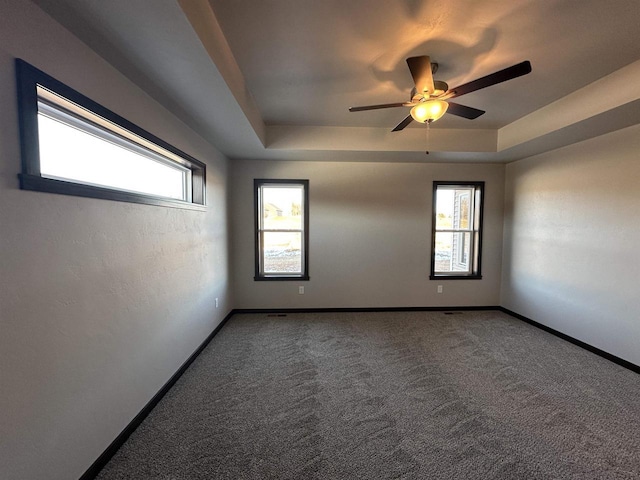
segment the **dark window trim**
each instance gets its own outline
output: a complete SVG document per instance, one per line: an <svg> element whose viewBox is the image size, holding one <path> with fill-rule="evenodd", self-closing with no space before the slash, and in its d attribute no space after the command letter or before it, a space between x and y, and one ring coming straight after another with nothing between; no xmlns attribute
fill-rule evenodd
<svg viewBox="0 0 640 480"><path fill-rule="evenodd" d="M483 219L483 214L485 199L484 191L485 181L433 181L432 206L432 234L431 245L430 280L482 280L482 272L481 268L482 264L482 241ZM435 249L436 227L436 210L437 186L458 186L472 186L480 192L480 208L478 213L477 244L477 267L474 273L468 275L448 274L435 274Z"/></svg>
<svg viewBox="0 0 640 480"><path fill-rule="evenodd" d="M255 281L306 281L310 280L309 273L309 180L295 179L254 179L254 209L255 251ZM304 230L303 235L304 248L303 267L303 275L288 275L284 274L272 275L261 275L260 270L260 241L259 218L260 213L258 192L260 187L266 184L278 184L301 185L304 187L304 219L303 226Z"/></svg>
<svg viewBox="0 0 640 480"><path fill-rule="evenodd" d="M136 203L196 210L206 210L206 165L141 128L26 62L20 59L15 59L22 166L22 172L18 175L21 189ZM38 107L37 84L150 142L184 159L184 165L191 170L192 184L192 201L189 202L95 186L43 177L40 168L38 124Z"/></svg>

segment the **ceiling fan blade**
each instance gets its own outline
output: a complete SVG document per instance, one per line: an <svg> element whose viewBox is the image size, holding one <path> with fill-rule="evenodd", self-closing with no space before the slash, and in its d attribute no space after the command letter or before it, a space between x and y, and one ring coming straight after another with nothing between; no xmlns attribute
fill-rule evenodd
<svg viewBox="0 0 640 480"><path fill-rule="evenodd" d="M413 119L411 115L409 115L399 123L392 131L392 132L401 131L413 121Z"/></svg>
<svg viewBox="0 0 640 480"><path fill-rule="evenodd" d="M458 97L472 92L481 89L528 74L532 71L530 61L525 61L520 63L470 82L449 90L443 97L450 98Z"/></svg>
<svg viewBox="0 0 640 480"><path fill-rule="evenodd" d="M468 119L475 119L487 112L475 108L466 106L451 102L447 102L448 106L447 113L462 117Z"/></svg>
<svg viewBox="0 0 640 480"><path fill-rule="evenodd" d="M406 102L398 103L383 104L363 106L350 107L349 110L351 112L365 111L370 110L390 108L401 107L406 106L410 106L413 104Z"/></svg>
<svg viewBox="0 0 640 480"><path fill-rule="evenodd" d="M432 72L432 67L429 56L417 56L415 57L411 57L406 60L408 66L414 81L417 93L423 93L427 92L431 95L435 90Z"/></svg>

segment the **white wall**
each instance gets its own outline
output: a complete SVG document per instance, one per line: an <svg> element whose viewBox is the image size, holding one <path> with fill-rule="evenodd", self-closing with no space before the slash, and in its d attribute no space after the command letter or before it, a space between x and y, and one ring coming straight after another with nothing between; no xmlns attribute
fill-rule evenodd
<svg viewBox="0 0 640 480"><path fill-rule="evenodd" d="M640 177L640 126L634 126L613 133L507 165L506 177L504 250L501 304L505 307L640 366L640 297L638 288L640 275L640 189L637 182Z"/></svg>
<svg viewBox="0 0 640 480"><path fill-rule="evenodd" d="M500 283L504 173L504 165L476 165L352 163L334 162L234 161L230 180L233 269L236 308L418 307L431 306L475 306L498 305ZM310 183L310 282L280 282L254 281L254 231L253 178L270 178L309 179ZM486 181L482 280L429 281L430 264L432 180ZM437 284L444 285L444 294L436 294ZM305 295L298 295L298 285L305 285Z"/></svg>
<svg viewBox="0 0 640 480"><path fill-rule="evenodd" d="M226 198L227 161L217 151L27 0L3 0L0 4L0 473L2 479L78 479L232 308L228 277ZM208 211L201 212L19 190L20 157L13 58L20 57L147 130L207 164ZM220 298L220 308L215 309L215 297Z"/></svg>

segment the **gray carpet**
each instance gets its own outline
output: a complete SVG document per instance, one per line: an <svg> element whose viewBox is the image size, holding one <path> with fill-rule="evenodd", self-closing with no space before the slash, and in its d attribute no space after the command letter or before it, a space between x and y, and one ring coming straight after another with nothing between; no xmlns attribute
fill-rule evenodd
<svg viewBox="0 0 640 480"><path fill-rule="evenodd" d="M289 314L285 317L269 317L265 314L235 315L101 472L99 479L621 479L640 478L640 376L499 311L445 313L437 312Z"/></svg>

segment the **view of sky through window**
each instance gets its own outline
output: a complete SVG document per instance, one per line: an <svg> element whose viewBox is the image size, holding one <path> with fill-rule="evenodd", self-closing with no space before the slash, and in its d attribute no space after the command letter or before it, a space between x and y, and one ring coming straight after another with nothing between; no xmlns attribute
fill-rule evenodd
<svg viewBox="0 0 640 480"><path fill-rule="evenodd" d="M145 156L133 151L40 113L38 119L41 174L44 176L100 186L176 199L185 200L185 171Z"/></svg>

